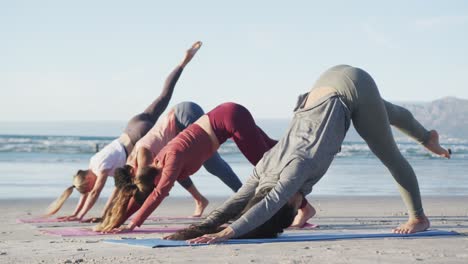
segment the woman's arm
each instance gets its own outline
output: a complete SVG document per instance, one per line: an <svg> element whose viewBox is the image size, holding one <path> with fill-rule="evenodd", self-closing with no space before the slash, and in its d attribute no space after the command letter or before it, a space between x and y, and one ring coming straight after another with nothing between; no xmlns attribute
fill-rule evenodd
<svg viewBox="0 0 468 264"><path fill-rule="evenodd" d="M93 217L85 219L82 219L81 222L83 222L96 223L101 222L105 215L107 210L110 210L110 207L112 203L112 200L115 198L118 191L118 190L115 186L110 196L107 201L105 206L104 209L103 209L100 217Z"/></svg>
<svg viewBox="0 0 468 264"><path fill-rule="evenodd" d="M229 199L218 208L210 213L206 219L206 220L201 223L201 225L214 226L219 226L226 223L233 218L239 215L245 207L249 201L255 194L255 190L258 185L259 181L254 171L254 173L237 192Z"/></svg>
<svg viewBox="0 0 468 264"><path fill-rule="evenodd" d="M220 232L213 234L209 234L188 241L191 243L214 243L221 242L233 237L239 237L249 232L264 223L270 218L296 193L297 193L305 181L306 177L303 176L303 173L310 173L310 171L305 171L302 166L297 166L297 161L293 161L284 169L280 176L280 178L275 187L269 192L267 196L249 210L232 224Z"/></svg>
<svg viewBox="0 0 468 264"><path fill-rule="evenodd" d="M206 234L206 232L212 232L222 225L239 215L251 199L255 194L255 190L259 182L255 172L238 191L220 207L210 213L206 220L199 224L194 225L179 231L174 234L164 237L164 239L176 240L192 238L201 234ZM233 232L231 228L227 228L221 234L223 238L227 239L231 237L231 230ZM198 239L205 239L211 235L203 235L203 236L190 240L193 243L198 243ZM206 243L214 243L218 241L215 239L213 240L206 241ZM193 232L193 228L197 229L197 232Z"/></svg>
<svg viewBox="0 0 468 264"><path fill-rule="evenodd" d="M77 216L77 215L82 208L86 201L88 196L88 193L84 194L81 194L77 205L72 215L68 216L66 216L58 217L59 220L66 221L75 221L79 220Z"/></svg>
<svg viewBox="0 0 468 264"><path fill-rule="evenodd" d="M157 185L152 192L146 199L134 218L130 221L129 226L133 228L137 226L140 227L147 218L159 205L162 201L169 193L175 182L179 176L181 171L181 166L179 165L184 163L173 153L167 153L165 159L164 167L162 168L161 177Z"/></svg>
<svg viewBox="0 0 468 264"><path fill-rule="evenodd" d="M97 178L93 188L88 194L88 197L84 205L81 209L77 215L77 219L81 221L86 214L94 205L99 197L100 194L105 185L106 181L108 177L108 172L107 170L102 172L97 175Z"/></svg>
<svg viewBox="0 0 468 264"><path fill-rule="evenodd" d="M311 169L304 170L304 166L300 166L300 160L294 160L285 167L281 173L279 180L275 186L267 195L267 196L238 219L230 225L234 232L236 237L244 235L265 222L273 216L280 208L286 204L291 197L300 190L305 181L304 173L310 174L313 170Z"/></svg>

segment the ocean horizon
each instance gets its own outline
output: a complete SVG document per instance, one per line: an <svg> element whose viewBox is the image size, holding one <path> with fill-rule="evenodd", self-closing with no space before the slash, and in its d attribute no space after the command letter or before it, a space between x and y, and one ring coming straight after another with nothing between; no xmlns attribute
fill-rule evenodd
<svg viewBox="0 0 468 264"><path fill-rule="evenodd" d="M126 123L122 121L67 121L55 122L0 122L0 199L35 198L53 198L59 196L66 187L70 186L73 174L79 169L86 169L90 157L96 152L96 148L101 148L117 137ZM380 196L400 195L392 176L379 160L372 154L365 143L357 138L350 132L351 136L346 138L341 151L326 174L315 187L311 195ZM464 140L442 137L444 145L451 148L454 154L450 160L440 158L429 153L420 145L408 139L397 140L400 150L413 167L418 177L422 195L441 196L460 196L468 194L468 178L465 173L468 166L468 144ZM219 148L219 153L230 165L243 182L250 176L253 167L243 156L232 141L228 141ZM207 196L229 196L233 192L219 180L203 168L191 177L200 191ZM280 138L290 121L285 119L260 119L256 122L273 138ZM190 196L185 190L176 184L170 196ZM107 198L114 184L111 177L106 184L102 196ZM73 196L79 197L76 191Z"/></svg>

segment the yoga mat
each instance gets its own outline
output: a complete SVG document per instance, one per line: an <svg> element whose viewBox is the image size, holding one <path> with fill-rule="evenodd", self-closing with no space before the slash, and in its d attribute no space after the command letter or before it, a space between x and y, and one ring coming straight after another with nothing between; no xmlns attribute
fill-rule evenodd
<svg viewBox="0 0 468 264"><path fill-rule="evenodd" d="M187 220L200 221L206 219L203 217L191 217L193 216L180 217L162 216L151 216L146 219L147 220L153 221L170 220Z"/></svg>
<svg viewBox="0 0 468 264"><path fill-rule="evenodd" d="M30 225L32 225L37 228L62 228L81 227L92 227L96 225L96 223L89 223L71 222L57 222L53 223L30 223Z"/></svg>
<svg viewBox="0 0 468 264"><path fill-rule="evenodd" d="M51 218L38 217L34 218L20 218L16 219L16 222L19 223L38 224L39 223L80 223L77 221L60 221L56 218ZM205 218L195 217L180 217L158 216L151 216L146 220L155 221L185 221L183 220L192 221L199 221L204 219Z"/></svg>
<svg viewBox="0 0 468 264"><path fill-rule="evenodd" d="M61 222L56 218L46 218L38 217L36 218L22 218L16 219L16 222L19 223L54 223Z"/></svg>
<svg viewBox="0 0 468 264"><path fill-rule="evenodd" d="M97 232L92 231L92 228L74 227L67 228L51 229L40 230L41 233L51 235L56 235L64 237L87 236L110 235L117 235L112 233L108 234L104 234ZM188 226L170 226L172 227L140 228L135 230L131 232L123 233L117 233L120 234L140 234L163 233L174 233ZM288 230L307 230L316 228L318 225L307 223L303 227L299 228L288 228Z"/></svg>
<svg viewBox="0 0 468 264"><path fill-rule="evenodd" d="M142 228L136 229L130 232L121 233L113 234L115 233L104 234L99 232L95 232L88 228L65 228L61 229L41 230L40 232L45 234L52 235L56 235L64 237L87 236L115 235L141 234L164 233L174 233L186 226L179 226L177 227L172 227L150 228Z"/></svg>
<svg viewBox="0 0 468 264"><path fill-rule="evenodd" d="M110 233L111 234L103 234L98 232L94 232L91 228L80 228L76 227L55 229L51 229L41 230L40 232L44 234L52 235L56 235L64 237L85 236L111 235L126 234L140 234L163 233L174 233L188 226L170 226L172 227L146 228L140 228L135 230L131 232L114 234ZM307 223L301 228L288 228L288 230L304 230L313 229L318 226L314 224Z"/></svg>
<svg viewBox="0 0 468 264"><path fill-rule="evenodd" d="M331 240L359 239L366 238L392 238L396 237L403 238L413 238L439 236L450 236L459 235L458 233L454 232L438 230L430 230L413 234L376 233L337 234L282 234L279 238L263 239L231 239L221 244L254 244L267 243L290 242L320 241ZM178 241L158 239L123 239L119 240L104 240L105 242L150 247L154 248L159 247L170 247L193 246L203 246L209 244L189 244L185 241Z"/></svg>

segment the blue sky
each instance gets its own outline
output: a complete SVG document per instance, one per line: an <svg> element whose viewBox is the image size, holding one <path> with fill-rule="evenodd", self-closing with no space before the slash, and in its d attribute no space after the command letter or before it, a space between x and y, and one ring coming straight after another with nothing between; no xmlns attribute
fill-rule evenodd
<svg viewBox="0 0 468 264"><path fill-rule="evenodd" d="M207 110L225 101L232 101L244 104L258 118L289 118L298 94L309 90L320 73L336 64L348 64L366 69L375 79L384 98L393 101L428 101L447 96L468 98L468 1L344 1L60 1L15 1L0 1L0 121L109 120L124 120L141 111L157 96L166 77L183 56L185 50L197 39L205 44L180 78L171 104L189 100L197 102Z"/></svg>

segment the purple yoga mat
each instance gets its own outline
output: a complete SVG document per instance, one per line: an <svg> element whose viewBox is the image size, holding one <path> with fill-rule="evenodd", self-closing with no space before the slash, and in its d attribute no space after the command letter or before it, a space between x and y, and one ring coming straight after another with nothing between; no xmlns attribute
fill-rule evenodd
<svg viewBox="0 0 468 264"><path fill-rule="evenodd" d="M141 234L164 233L172 233L176 232L181 229L185 228L185 226L179 226L175 227L171 227L149 228L142 228L136 229L130 232L120 233L114 234L112 233L108 234L104 234L99 232L95 232L90 228L67 228L55 229L41 230L42 233L52 235L56 235L64 237L81 236L89 236L112 235L119 235L136 234L134 235Z"/></svg>

